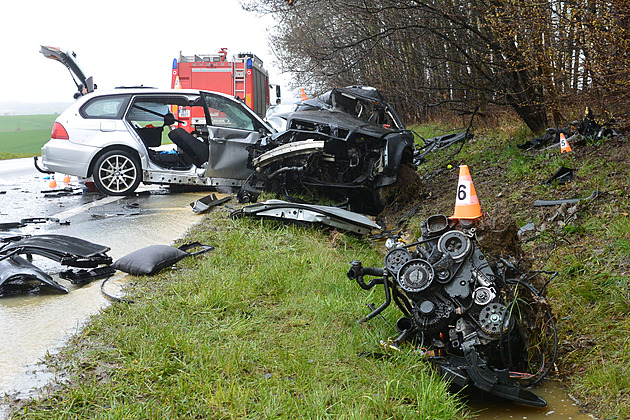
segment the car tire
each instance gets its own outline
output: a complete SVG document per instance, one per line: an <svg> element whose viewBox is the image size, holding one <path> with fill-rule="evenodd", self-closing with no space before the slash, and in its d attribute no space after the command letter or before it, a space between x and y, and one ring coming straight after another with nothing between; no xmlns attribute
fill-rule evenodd
<svg viewBox="0 0 630 420"><path fill-rule="evenodd" d="M142 173L140 164L137 158L127 151L123 150L110 150L98 158L95 163L93 170L93 175L94 183L101 192L107 195L118 196L122 196L132 194L138 187L142 179Z"/></svg>

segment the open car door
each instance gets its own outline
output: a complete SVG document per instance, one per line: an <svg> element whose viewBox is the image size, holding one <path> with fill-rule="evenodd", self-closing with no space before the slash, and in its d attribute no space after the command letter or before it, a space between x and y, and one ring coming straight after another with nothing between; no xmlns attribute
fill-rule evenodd
<svg viewBox="0 0 630 420"><path fill-rule="evenodd" d="M219 178L246 179L252 172L247 166L248 154L247 147L256 143L264 135L271 134L271 129L254 114L245 107L245 105L224 97L207 92L201 92L205 108L209 133L209 146L210 150L207 168L205 173L206 177Z"/></svg>

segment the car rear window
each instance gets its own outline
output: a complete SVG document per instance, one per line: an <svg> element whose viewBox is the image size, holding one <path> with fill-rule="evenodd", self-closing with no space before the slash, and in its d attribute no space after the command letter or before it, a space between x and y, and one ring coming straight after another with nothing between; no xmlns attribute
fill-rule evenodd
<svg viewBox="0 0 630 420"><path fill-rule="evenodd" d="M121 118L125 105L129 99L129 95L125 95L121 96L108 96L95 98L89 101L81 108L80 112L84 118L116 119Z"/></svg>

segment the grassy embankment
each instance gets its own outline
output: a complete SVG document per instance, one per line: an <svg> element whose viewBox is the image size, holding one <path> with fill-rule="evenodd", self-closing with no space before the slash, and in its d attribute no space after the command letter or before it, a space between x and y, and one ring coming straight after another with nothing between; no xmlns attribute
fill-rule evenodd
<svg viewBox="0 0 630 420"><path fill-rule="evenodd" d="M560 274L549 286L548 293L557 319L560 347L556 373L564 378L570 392L585 404L588 409L600 418L630 418L630 322L628 318L630 302L630 140L627 133L615 138L596 141L587 138L585 144L573 145L573 153L560 155L559 149L523 151L515 146L524 143L531 135L519 125L504 122L488 130L465 146L457 156L450 158L451 150L436 153L420 170L427 177L425 187L432 194L429 206L440 212L452 212L452 200L438 193L445 183L449 189L455 188L454 175L443 169L445 164L452 163L455 172L458 164L468 164L486 219L507 211L516 219L518 227L535 222L536 231L523 237L522 246L534 269L556 270ZM546 200L589 197L594 190L599 192L598 198L573 206L532 207L536 199ZM575 181L562 185L541 185L562 166L575 169Z"/></svg>
<svg viewBox="0 0 630 420"><path fill-rule="evenodd" d="M367 312L365 303L382 301L381 289L366 293L344 277L350 261L356 258L368 265L381 265L380 246L344 235L246 220L228 220L223 209L210 214L187 238L215 245L217 250L200 258L186 260L157 277L135 278L129 294L136 304L114 304L93 320L67 350L50 362L70 372L71 382L44 400L32 402L23 413L27 418L92 416L105 418L144 417L224 418L245 417L462 418L461 405L446 393L443 385L409 348L393 359L379 360L357 356L362 352L381 351L377 342L395 334L393 323L399 314L393 307L385 312L388 323L376 319L364 326L354 322ZM601 418L627 418L630 414L630 351L628 331L630 232L628 139L624 138L574 146L573 154L560 156L558 149L524 152L515 147L530 136L520 125L504 124L498 128L481 130L454 158L451 150L435 153L421 168L427 196L409 226L418 232L420 221L434 213L451 214L459 164L469 165L486 219L504 211L512 214L520 227L533 220L538 229L521 244L535 269L557 270L560 274L547 289L558 321L560 351L556 372L565 379L570 391ZM579 205L549 221L559 208L533 208L533 200L584 197L597 189L602 194L595 200ZM562 165L577 169L575 181L563 186L540 185ZM440 124L423 128L424 137L440 133Z"/></svg>

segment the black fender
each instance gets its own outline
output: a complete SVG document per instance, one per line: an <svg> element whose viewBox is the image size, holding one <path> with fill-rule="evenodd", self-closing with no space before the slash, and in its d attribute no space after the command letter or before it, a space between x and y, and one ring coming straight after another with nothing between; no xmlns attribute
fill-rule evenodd
<svg viewBox="0 0 630 420"><path fill-rule="evenodd" d="M401 166L405 164L412 164L413 158L414 142L414 138L411 131L406 130L399 132L388 134L384 138L386 142L383 154L383 173L375 181L375 187L380 187L392 184L396 181L398 172Z"/></svg>

